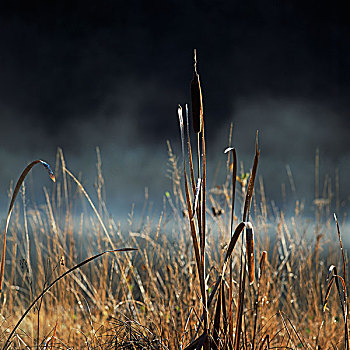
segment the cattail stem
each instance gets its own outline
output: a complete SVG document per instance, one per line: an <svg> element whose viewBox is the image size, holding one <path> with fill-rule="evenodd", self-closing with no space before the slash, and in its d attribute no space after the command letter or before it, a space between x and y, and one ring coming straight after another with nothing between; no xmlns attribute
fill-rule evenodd
<svg viewBox="0 0 350 350"><path fill-rule="evenodd" d="M197 136L197 153L198 169L198 176L197 176L198 178L201 177L201 162L200 157L201 159L200 141L200 133L198 133Z"/></svg>
<svg viewBox="0 0 350 350"><path fill-rule="evenodd" d="M197 174L197 179L202 178L201 169L201 160L200 141L200 133L198 133L197 136L197 167L198 165ZM201 224L202 220L201 219L201 215L202 195L202 185L199 194L198 201L198 205L199 204L197 208L197 220L198 224L199 232L201 232Z"/></svg>

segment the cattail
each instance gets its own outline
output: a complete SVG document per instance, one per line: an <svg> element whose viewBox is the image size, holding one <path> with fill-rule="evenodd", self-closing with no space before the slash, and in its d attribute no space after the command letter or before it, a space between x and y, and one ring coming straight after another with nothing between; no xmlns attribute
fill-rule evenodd
<svg viewBox="0 0 350 350"><path fill-rule="evenodd" d="M199 76L197 72L196 50L194 50L194 73L193 78L191 82L191 100L192 110L193 128L195 133L200 133L201 131L202 125L203 111L202 96Z"/></svg>
<svg viewBox="0 0 350 350"><path fill-rule="evenodd" d="M254 233L252 224L249 222L247 222L246 227L246 248L247 254L248 270L249 280L251 285L254 281L255 277L255 267L254 246Z"/></svg>
<svg viewBox="0 0 350 350"><path fill-rule="evenodd" d="M263 251L261 255L260 261L259 264L259 270L258 277L260 281L260 279L264 269L267 258L267 251Z"/></svg>

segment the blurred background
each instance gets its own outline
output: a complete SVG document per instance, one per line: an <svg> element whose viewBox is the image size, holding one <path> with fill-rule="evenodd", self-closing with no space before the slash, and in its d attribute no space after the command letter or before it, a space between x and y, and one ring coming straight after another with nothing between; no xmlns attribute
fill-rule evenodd
<svg viewBox="0 0 350 350"><path fill-rule="evenodd" d="M170 140L175 153L180 156L179 132L176 105L190 102L189 90L193 66L193 48L198 49L198 68L201 78L206 123L209 179L213 179L217 167L225 169L223 150L227 147L230 123L234 124L232 146L237 147L239 159L248 171L252 164L255 133L259 129L261 153L259 174L263 179L268 200L287 207L298 198L303 199L312 212L312 204L315 194L315 151L320 150L320 193L326 176L330 176L334 195L336 174L340 175L339 210L347 211L350 194L350 120L349 116L350 64L350 23L344 2L284 1L162 1L90 1L2 2L0 6L0 115L1 125L0 148L0 208L3 212L8 204L7 194L11 180L16 180L28 162L40 158L55 166L57 146L63 149L68 169L81 178L89 193L94 193L93 186L96 175L96 146L100 148L107 195L107 205L114 216L122 218L129 212L132 203L141 209L146 186L156 209L161 207L164 193L170 190L170 181L167 176L168 160L166 140ZM32 192L40 196L42 185L51 186L42 169L34 169L30 182L39 182L38 190ZM295 194L288 178L287 169L294 175ZM281 196L284 183L286 200Z"/></svg>

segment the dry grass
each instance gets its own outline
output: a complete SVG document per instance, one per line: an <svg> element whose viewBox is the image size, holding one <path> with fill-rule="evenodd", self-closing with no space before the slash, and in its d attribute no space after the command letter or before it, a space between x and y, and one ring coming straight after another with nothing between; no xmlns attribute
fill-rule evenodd
<svg viewBox="0 0 350 350"><path fill-rule="evenodd" d="M198 151L192 153L188 108L178 110L182 143L182 159L180 167L169 143L169 161L172 184L164 199L163 211L157 216L146 216L137 222L131 214L126 227L114 222L106 208L100 156L98 152L98 169L95 186L96 192L91 198L77 177L68 170L61 149L58 153L55 169L56 181L50 190L44 189L46 204L39 207L28 208L11 200L10 214L14 208L13 220L6 223L7 241L3 288L0 307L0 344L3 349L197 349L348 349L348 337L347 258L342 245L338 219L334 224L322 207L317 207L317 225L310 225L301 212L299 202L295 204L295 214L287 219L282 211L270 208L266 201L262 180L254 191L260 152L256 138L255 155L248 178L243 170L237 177L237 151L232 148L227 148L227 181L207 189L206 177L205 132L201 90L200 95L199 128L194 135ZM103 253L122 247L131 247L138 250L114 254ZM194 169L192 155L197 156L198 168ZM338 234L341 249L332 243ZM338 292L332 294L333 285Z"/></svg>

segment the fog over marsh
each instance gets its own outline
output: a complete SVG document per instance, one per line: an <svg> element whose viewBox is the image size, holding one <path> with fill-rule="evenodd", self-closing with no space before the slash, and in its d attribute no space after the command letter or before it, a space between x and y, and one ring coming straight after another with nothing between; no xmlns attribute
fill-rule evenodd
<svg viewBox="0 0 350 350"><path fill-rule="evenodd" d="M150 9L146 4L111 2L93 3L89 1L55 5L46 3L2 5L0 13L0 114L1 122L0 157L2 165L0 173L1 210L6 209L9 184L31 160L42 158L54 166L57 147L63 148L68 168L76 175L81 171L83 181L89 192L93 192L93 183L96 172L96 145L101 149L103 170L107 191L107 204L113 214L122 216L129 211L132 201L142 207L144 188L148 187L151 200L160 208L164 193L169 190L166 140L170 140L175 153L180 156L179 135L176 112L178 103L189 103L189 84L192 77L192 50L197 47L205 111L209 168L209 184L217 165L225 159L222 152L226 148L230 122L234 125L233 144L247 170L251 166L256 129L260 134L261 158L258 175L263 176L267 197L282 206L281 183L286 183L287 200L296 200L290 188L286 168L288 164L294 176L297 196L311 204L314 194L314 165L315 151L319 147L322 185L326 174L332 177L334 190L335 169L340 169L340 199L346 209L350 194L350 151L349 86L350 31L346 13L339 4L300 3L254 2L250 6L235 2L208 1L158 2ZM39 170L33 170L33 181L50 186Z"/></svg>

